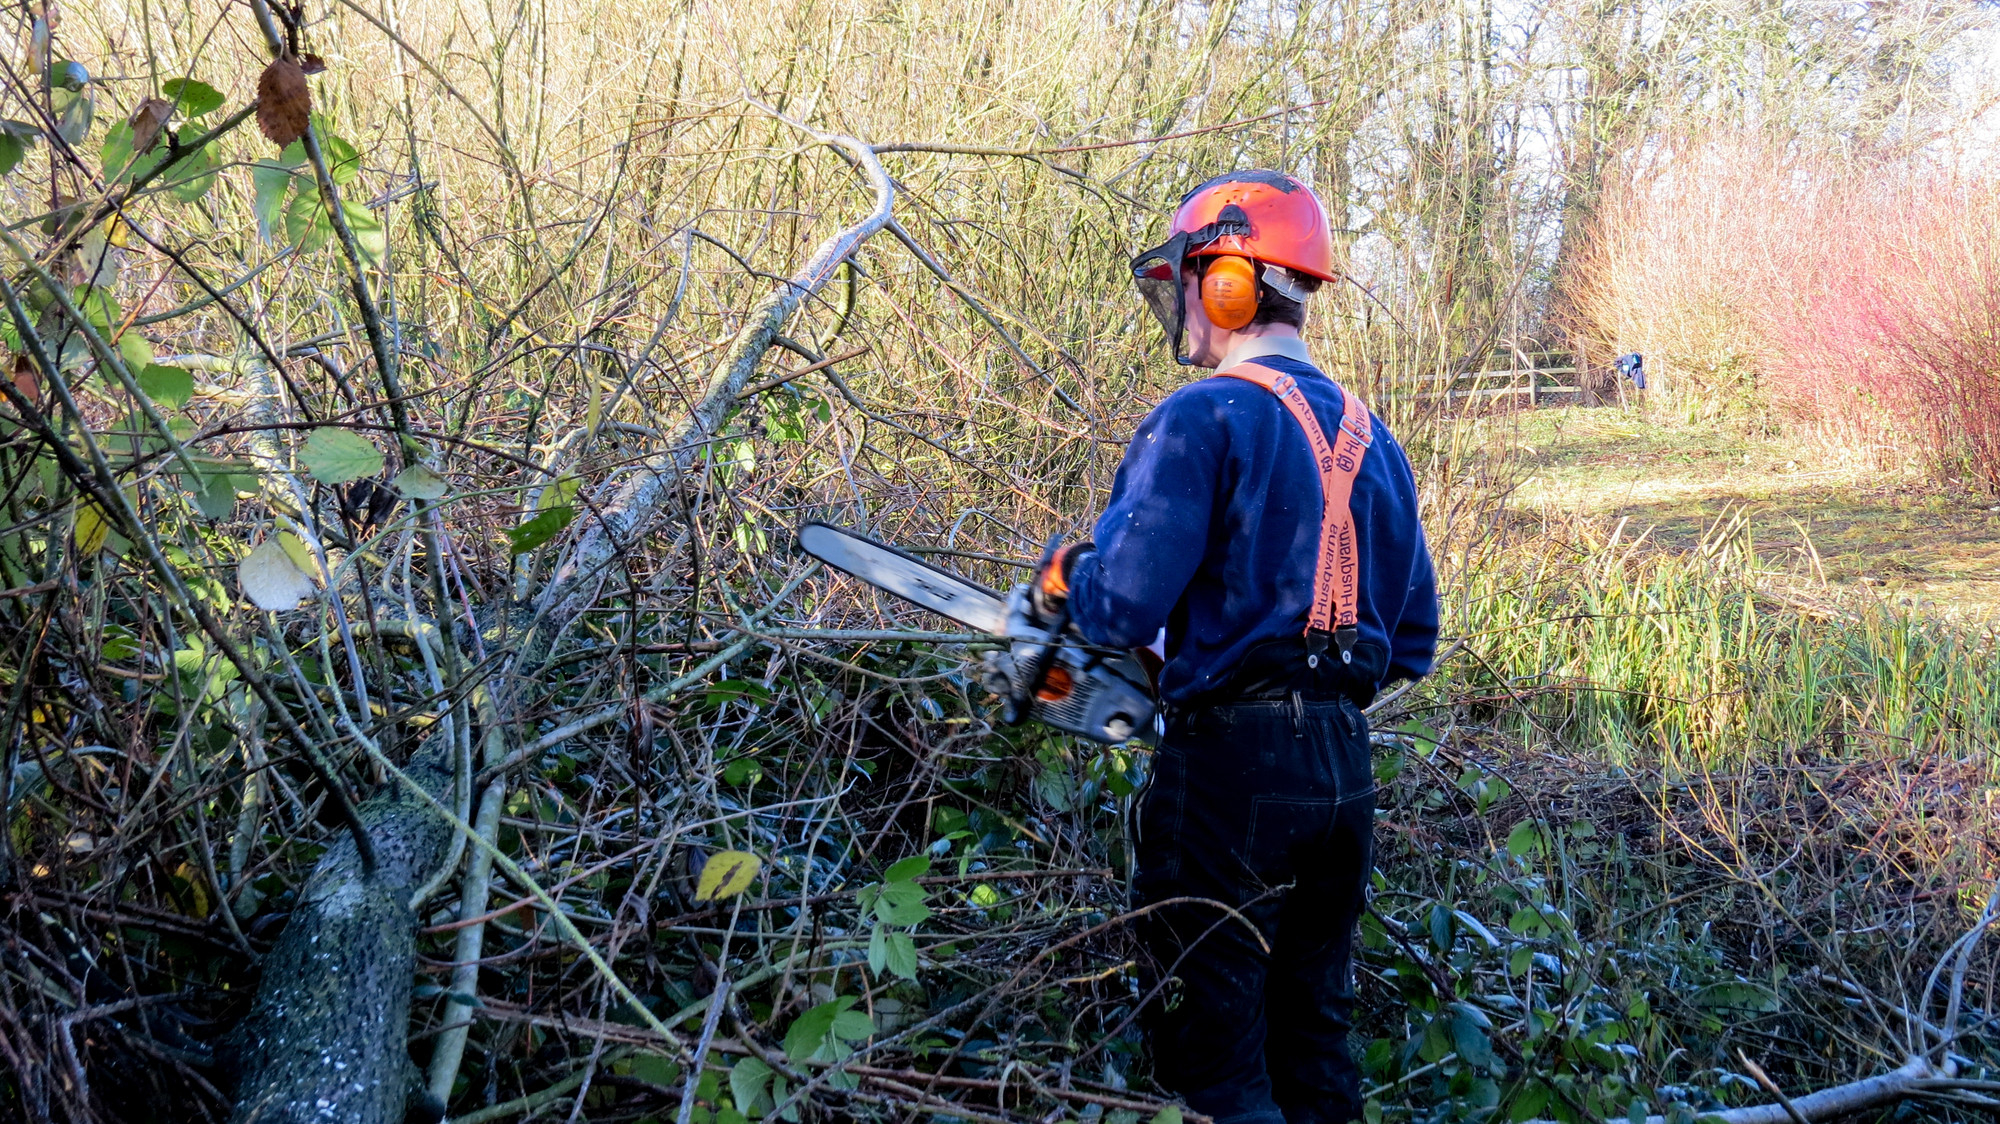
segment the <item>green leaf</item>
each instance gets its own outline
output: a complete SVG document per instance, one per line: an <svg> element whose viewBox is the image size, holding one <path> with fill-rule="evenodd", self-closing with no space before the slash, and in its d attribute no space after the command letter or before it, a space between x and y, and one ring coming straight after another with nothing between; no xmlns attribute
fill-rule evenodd
<svg viewBox="0 0 2000 1124"><path fill-rule="evenodd" d="M71 301L90 323L101 332L108 332L123 320L123 312L106 287L85 285L72 290Z"/></svg>
<svg viewBox="0 0 2000 1124"><path fill-rule="evenodd" d="M705 705L712 708L735 700L754 705L763 705L771 702L773 695L768 689L758 684L744 680L730 679L711 684L705 691Z"/></svg>
<svg viewBox="0 0 2000 1124"><path fill-rule="evenodd" d="M336 134L321 130L321 150L328 167L329 176L337 187L345 187L354 181L361 169L359 153L351 144Z"/></svg>
<svg viewBox="0 0 2000 1124"><path fill-rule="evenodd" d="M539 511L557 507L572 507L581 487L581 478L574 476L566 475L559 477L539 493L534 508Z"/></svg>
<svg viewBox="0 0 2000 1124"><path fill-rule="evenodd" d="M1402 773L1405 763L1405 756L1400 750L1390 747L1382 753L1373 768L1373 776L1378 786L1387 786Z"/></svg>
<svg viewBox="0 0 2000 1124"><path fill-rule="evenodd" d="M25 158L28 142L21 138L8 133L0 133L0 175L11 173Z"/></svg>
<svg viewBox="0 0 2000 1124"><path fill-rule="evenodd" d="M574 507L555 507L543 511L521 524L506 531L512 553L517 554L525 553L551 540L571 523L577 514Z"/></svg>
<svg viewBox="0 0 2000 1124"><path fill-rule="evenodd" d="M1778 1011L1781 1005L1776 994L1761 986L1747 981L1738 981L1712 984L1695 993L1692 1001L1702 1007L1769 1013Z"/></svg>
<svg viewBox="0 0 2000 1124"><path fill-rule="evenodd" d="M289 166L275 161L261 160L252 165L251 174L254 191L254 209L258 224L260 237L269 240L276 225L285 213L285 198L296 176Z"/></svg>
<svg viewBox="0 0 2000 1124"><path fill-rule="evenodd" d="M286 240L297 245L301 252L308 253L321 248L332 238L334 231L327 211L317 190L310 186L304 186L292 198L285 211Z"/></svg>
<svg viewBox="0 0 2000 1124"><path fill-rule="evenodd" d="M128 370L137 372L144 370L153 364L154 350L151 343L135 331L128 330L119 336L116 346Z"/></svg>
<svg viewBox="0 0 2000 1124"><path fill-rule="evenodd" d="M755 1057L745 1057L737 1062L729 1071L729 1084L732 1097L739 1109L752 1116L763 1116L774 1104L769 1098L769 1088L775 1073L765 1062Z"/></svg>
<svg viewBox="0 0 2000 1124"><path fill-rule="evenodd" d="M913 982L917 979L918 957L913 937L908 933L890 932L886 934L886 967L891 974Z"/></svg>
<svg viewBox="0 0 2000 1124"><path fill-rule="evenodd" d="M1456 933L1456 920L1452 910L1443 904L1439 903L1433 906L1428 918L1428 931L1432 945L1438 952L1449 952L1453 944Z"/></svg>
<svg viewBox="0 0 2000 1124"><path fill-rule="evenodd" d="M342 210L362 256L371 265L381 267L386 260L388 246L386 228L381 218L364 204L353 200L345 200L342 205Z"/></svg>
<svg viewBox="0 0 2000 1124"><path fill-rule="evenodd" d="M1508 1119L1519 1122L1531 1119L1539 1115L1548 1103L1551 1095L1551 1087L1539 1080L1531 1080L1523 1086L1512 1102L1508 1112Z"/></svg>
<svg viewBox="0 0 2000 1124"><path fill-rule="evenodd" d="M1517 933L1528 936L1546 936L1553 931L1538 907L1531 905L1518 908L1508 921L1508 928Z"/></svg>
<svg viewBox="0 0 2000 1124"><path fill-rule="evenodd" d="M875 915L885 924L901 927L918 924L931 917L931 911L924 903L925 893L921 887L911 882L893 882L882 885L875 903Z"/></svg>
<svg viewBox="0 0 2000 1124"><path fill-rule="evenodd" d="M1181 1109L1174 1105L1168 1105L1160 1110L1152 1119L1150 1124L1183 1124L1183 1115Z"/></svg>
<svg viewBox="0 0 2000 1124"><path fill-rule="evenodd" d="M1448 1014L1440 1013L1427 1023L1419 1045L1419 1056L1425 1063L1437 1063L1454 1049L1450 1029L1451 1020Z"/></svg>
<svg viewBox="0 0 2000 1124"><path fill-rule="evenodd" d="M1517 858L1532 858L1542 853L1546 842L1540 825L1535 820L1524 820L1513 828L1508 837L1506 846L1510 855Z"/></svg>
<svg viewBox="0 0 2000 1124"><path fill-rule="evenodd" d="M630 1075L640 1080L666 1088L673 1088L679 1084L681 1069L677 1063L661 1055L642 1053L632 1057L629 1061Z"/></svg>
<svg viewBox="0 0 2000 1124"><path fill-rule="evenodd" d="M301 453L301 460L314 477L327 484L339 484L380 473L384 465L383 455L374 444L353 431L336 428L321 428L314 431Z"/></svg>
<svg viewBox="0 0 2000 1124"><path fill-rule="evenodd" d="M878 975L884 971L888 962L888 953L887 944L888 930L879 923L871 926L867 955L867 961L870 972Z"/></svg>
<svg viewBox="0 0 2000 1124"><path fill-rule="evenodd" d="M241 476L219 469L212 472L205 471L192 481L184 481L196 507L205 517L214 520L224 519L233 513Z"/></svg>
<svg viewBox="0 0 2000 1124"><path fill-rule="evenodd" d="M836 1013L832 1026L832 1033L834 1037L845 1042L858 1042L863 1041L874 1033L874 1027L871 1019L864 1011L844 1009Z"/></svg>
<svg viewBox="0 0 2000 1124"><path fill-rule="evenodd" d="M801 1014L787 1031L784 1041L784 1049L789 1060L799 1063L820 1055L823 1049L830 1051L832 1045L829 1041L836 1017L858 1002L855 996L843 996L816 1006ZM834 1060L830 1056L821 1060Z"/></svg>
<svg viewBox="0 0 2000 1124"><path fill-rule="evenodd" d="M1488 1068L1497 1064L1498 1060L1492 1048L1490 1036L1491 1022L1485 1014L1469 1004L1461 1001L1452 1004L1450 1030L1455 1050L1462 1060L1475 1067Z"/></svg>
<svg viewBox="0 0 2000 1124"><path fill-rule="evenodd" d="M927 873L930 868L930 860L927 855L919 854L901 860L889 867L884 876L886 882L909 882Z"/></svg>
<svg viewBox="0 0 2000 1124"><path fill-rule="evenodd" d="M80 143L88 134L94 118L94 99L82 90L72 91L66 88L52 91L51 104L57 115L57 134L64 140L73 145Z"/></svg>
<svg viewBox="0 0 2000 1124"><path fill-rule="evenodd" d="M135 380L143 393L164 409L175 409L187 403L193 396L194 382L191 372L181 367L148 364L138 370Z"/></svg>
<svg viewBox="0 0 2000 1124"><path fill-rule="evenodd" d="M136 171L133 166L133 130L129 122L120 121L112 125L107 132L100 150L100 157L105 177L109 182L120 183L128 181Z"/></svg>
<svg viewBox="0 0 2000 1124"><path fill-rule="evenodd" d="M399 472L391 483L397 493L407 498L435 501L444 497L448 492L448 483L432 469L420 463L415 463Z"/></svg>
<svg viewBox="0 0 2000 1124"><path fill-rule="evenodd" d="M184 204L198 200L212 188L220 162L212 145L202 145L176 161L163 175L169 197ZM186 125L180 131L179 138L182 144L186 144L201 135L202 131L197 125Z"/></svg>
<svg viewBox="0 0 2000 1124"><path fill-rule="evenodd" d="M206 83L190 78L170 79L162 85L162 95L174 104L179 114L186 118L199 117L220 107L224 101L222 93Z"/></svg>

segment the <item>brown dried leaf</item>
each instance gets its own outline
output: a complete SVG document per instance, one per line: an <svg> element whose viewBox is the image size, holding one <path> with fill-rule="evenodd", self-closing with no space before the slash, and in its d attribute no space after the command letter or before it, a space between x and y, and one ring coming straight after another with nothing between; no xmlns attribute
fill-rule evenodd
<svg viewBox="0 0 2000 1124"><path fill-rule="evenodd" d="M303 70L297 62L289 58L279 58L268 65L259 77L257 118L260 129L266 138L281 147L299 139L307 130L311 105L310 95Z"/></svg>
<svg viewBox="0 0 2000 1124"><path fill-rule="evenodd" d="M300 62L302 72L307 75L314 75L323 72L327 69L327 65L323 58L317 54L307 53L301 57Z"/></svg>
<svg viewBox="0 0 2000 1124"><path fill-rule="evenodd" d="M33 364L26 354L16 356L13 371L13 380L17 388L32 404L39 405L41 397L39 377Z"/></svg>
<svg viewBox="0 0 2000 1124"><path fill-rule="evenodd" d="M132 153L136 156L148 152L155 145L172 113L173 103L161 98L150 97L139 103L127 121L132 131Z"/></svg>

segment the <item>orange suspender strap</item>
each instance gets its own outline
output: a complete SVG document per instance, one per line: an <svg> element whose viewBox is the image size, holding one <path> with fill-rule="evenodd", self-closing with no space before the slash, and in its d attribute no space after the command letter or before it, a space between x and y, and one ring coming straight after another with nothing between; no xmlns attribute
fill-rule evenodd
<svg viewBox="0 0 2000 1124"><path fill-rule="evenodd" d="M1293 377L1268 367L1246 362L1220 373L1260 385L1275 395L1291 414L1304 433L1321 477L1323 504L1321 542L1317 560L1313 602L1306 635L1309 667L1317 667L1329 633L1338 645L1343 663L1351 662L1352 649L1358 635L1358 543L1350 504L1354 480L1373 437L1371 416L1358 397L1342 387L1343 415L1331 444Z"/></svg>

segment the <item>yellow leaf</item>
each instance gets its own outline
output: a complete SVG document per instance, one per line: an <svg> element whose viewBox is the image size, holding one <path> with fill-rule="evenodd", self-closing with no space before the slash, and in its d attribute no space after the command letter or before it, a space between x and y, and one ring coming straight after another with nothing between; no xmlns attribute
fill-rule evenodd
<svg viewBox="0 0 2000 1124"><path fill-rule="evenodd" d="M718 900L740 894L749 887L760 869L760 859L752 853L738 851L722 851L710 856L702 870L694 897L696 901Z"/></svg>
<svg viewBox="0 0 2000 1124"><path fill-rule="evenodd" d="M319 564L313 551L300 537L291 532L282 532L276 537L279 546L301 572L316 581L319 573Z"/></svg>
<svg viewBox="0 0 2000 1124"><path fill-rule="evenodd" d="M75 538L80 557L91 557L106 548L113 525L111 517L92 500L84 500L79 507L75 527ZM126 484L122 489L131 508L136 511L141 500L137 484ZM122 552L127 545L121 536L115 545L117 551Z"/></svg>
<svg viewBox="0 0 2000 1124"><path fill-rule="evenodd" d="M190 864L182 863L174 873L177 885L185 890L189 899L187 915L199 919L207 917L212 907L207 886L202 874Z"/></svg>
<svg viewBox="0 0 2000 1124"><path fill-rule="evenodd" d="M103 548L110 529L109 521L95 503L87 502L78 510L75 532L76 543L80 555L88 557L95 555Z"/></svg>

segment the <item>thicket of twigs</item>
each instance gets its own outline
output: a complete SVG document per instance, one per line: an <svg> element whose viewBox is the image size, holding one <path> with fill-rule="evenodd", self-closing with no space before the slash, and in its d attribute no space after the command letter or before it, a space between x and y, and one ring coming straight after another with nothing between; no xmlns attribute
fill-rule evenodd
<svg viewBox="0 0 2000 1124"><path fill-rule="evenodd" d="M807 516L862 526L1002 587L1051 530L1084 530L1134 421L1183 375L1164 364L1122 266L1190 182L1221 166L1285 165L1348 205L1355 282L1327 295L1311 334L1329 364L1395 418L1419 458L1457 641L1438 680L1379 709L1384 846L1362 977L1369 1111L1390 1119L1598 1119L1766 1100L1739 1049L1793 1093L1922 1060L1897 1091L1940 1105L1985 1097L1992 959L1974 939L1989 919L1988 708L1885 724L1881 690L1928 635L1916 621L1838 632L1850 654L1699 680L1825 640L1827 612L1765 597L1752 570L1705 557L1667 575L1559 529L1510 528L1474 450L1427 414L1426 381L1532 340L1563 214L1587 206L1606 146L1727 73L1692 66L1640 88L1620 75L1693 44L1776 51L1820 41L1828 69L1861 68L1879 30L1686 18L1646 44L1641 14L1547 8L1520 38L1474 6L810 6L779 10L342 4L322 10L21 10L5 81L6 392L0 573L5 919L0 965L0 1104L30 1120L303 1119L365 1067L375 1085L335 1115L451 1114L454 1119L1170 1119L1136 1031L1125 826L1146 755L995 724L959 637L795 556L789 534ZM1584 656L1618 654L1680 675L1670 690L1600 676ZM1713 610L1714 627L1618 633L1615 621L1673 622L1672 589ZM1557 152L1574 197L1552 193L1536 152ZM1578 72L1595 85L1580 119L1559 92ZM716 896L712 859L751 876ZM1798 699L1780 722L1757 699Z"/></svg>

